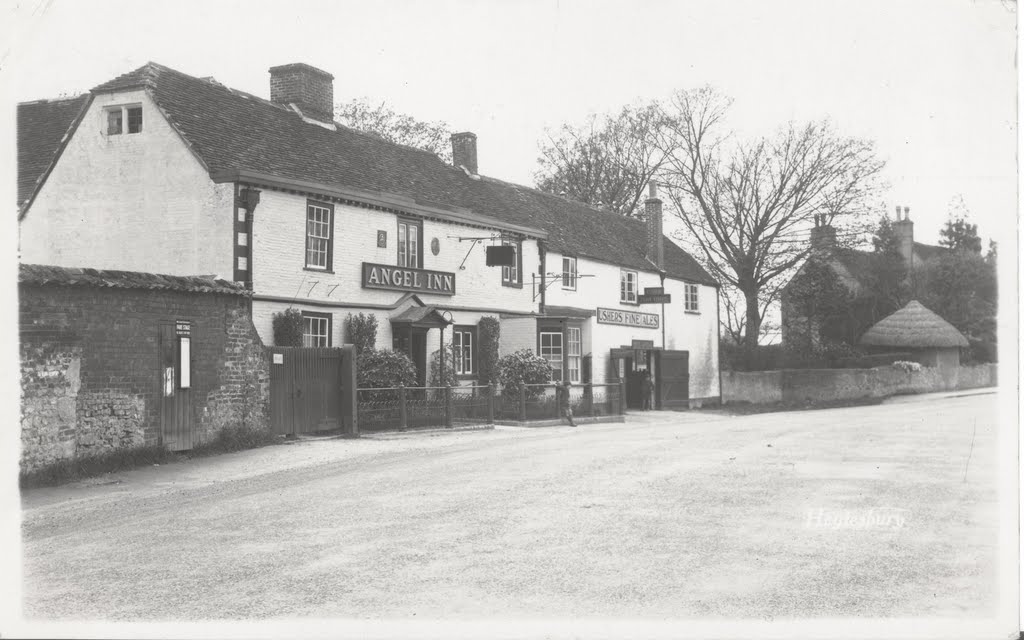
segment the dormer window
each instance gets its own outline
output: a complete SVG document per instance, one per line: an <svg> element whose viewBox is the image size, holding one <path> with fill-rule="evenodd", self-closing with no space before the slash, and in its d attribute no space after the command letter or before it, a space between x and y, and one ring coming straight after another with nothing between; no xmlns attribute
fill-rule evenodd
<svg viewBox="0 0 1024 640"><path fill-rule="evenodd" d="M121 105L123 106L108 107L106 110L106 131L107 135L119 135L125 133L134 134L142 131L143 115L141 106Z"/></svg>

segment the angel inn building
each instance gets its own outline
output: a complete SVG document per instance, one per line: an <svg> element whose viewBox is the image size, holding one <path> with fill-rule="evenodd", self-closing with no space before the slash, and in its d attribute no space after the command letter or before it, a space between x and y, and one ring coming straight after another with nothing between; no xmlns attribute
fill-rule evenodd
<svg viewBox="0 0 1024 640"><path fill-rule="evenodd" d="M409 352L425 382L431 355L444 342L462 347L456 368L461 381L473 382L477 371L477 325L485 315L499 319L501 355L528 348L551 362L554 379L598 383L623 379L635 390L646 370L656 379L660 406L676 407L720 397L718 361L718 285L693 258L662 235L661 203L652 188L644 220L629 219L550 194L480 175L474 133L452 135L454 161L451 166L432 154L333 123L333 76L306 64L270 68L270 101L150 62L75 99L22 103L18 109L20 258L23 263L185 275L218 275L251 289L253 323L265 344L273 344L272 318L290 307L302 311L306 345L342 345L348 314L368 313L378 318L377 345ZM487 266L488 247L507 246L502 266ZM650 288L671 298L667 304L641 304Z"/></svg>

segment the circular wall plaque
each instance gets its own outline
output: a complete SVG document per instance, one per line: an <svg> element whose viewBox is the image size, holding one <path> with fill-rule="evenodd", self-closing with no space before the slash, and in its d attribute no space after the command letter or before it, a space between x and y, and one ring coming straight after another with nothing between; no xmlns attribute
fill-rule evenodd
<svg viewBox="0 0 1024 640"><path fill-rule="evenodd" d="M435 237L431 241L431 250L433 255L438 255L440 250L440 246L439 239Z"/></svg>

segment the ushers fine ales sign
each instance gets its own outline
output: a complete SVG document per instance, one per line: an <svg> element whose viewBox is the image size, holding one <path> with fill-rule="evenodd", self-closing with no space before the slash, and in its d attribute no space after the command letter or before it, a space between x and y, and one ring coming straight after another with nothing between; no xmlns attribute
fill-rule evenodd
<svg viewBox="0 0 1024 640"><path fill-rule="evenodd" d="M409 291L451 296L455 294L455 274L453 273L369 263L363 262L362 287L369 288Z"/></svg>
<svg viewBox="0 0 1024 640"><path fill-rule="evenodd" d="M597 322L599 323L620 325L656 329L660 327L660 320L658 314L652 314L604 308L597 308Z"/></svg>

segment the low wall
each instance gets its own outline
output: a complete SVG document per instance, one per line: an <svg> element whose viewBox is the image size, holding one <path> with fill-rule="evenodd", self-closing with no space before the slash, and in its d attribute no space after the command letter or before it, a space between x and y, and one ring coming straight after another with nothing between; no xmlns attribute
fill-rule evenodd
<svg viewBox="0 0 1024 640"><path fill-rule="evenodd" d="M765 403L801 401L836 401L903 394L924 393L996 386L997 364L987 364L971 367L923 368L917 372L905 372L890 366L867 369L800 369L753 372L722 372L722 404L745 402L758 404Z"/></svg>

